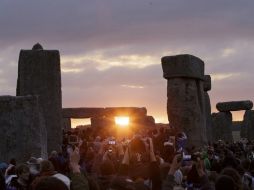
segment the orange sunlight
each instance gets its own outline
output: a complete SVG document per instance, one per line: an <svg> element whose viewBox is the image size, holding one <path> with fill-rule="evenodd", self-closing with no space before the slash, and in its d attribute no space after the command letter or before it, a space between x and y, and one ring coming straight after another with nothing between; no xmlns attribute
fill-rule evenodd
<svg viewBox="0 0 254 190"><path fill-rule="evenodd" d="M91 121L90 118L86 119L85 118L81 119L73 119L72 117L71 122L71 128L76 128L76 126L83 125L91 125Z"/></svg>
<svg viewBox="0 0 254 190"><path fill-rule="evenodd" d="M232 120L235 121L243 121L244 113L245 115L245 110L243 111L244 110L240 111L231 111L232 116Z"/></svg>
<svg viewBox="0 0 254 190"><path fill-rule="evenodd" d="M127 127L129 124L129 117L123 116L117 116L119 117L115 117L115 124L119 126L120 127Z"/></svg>

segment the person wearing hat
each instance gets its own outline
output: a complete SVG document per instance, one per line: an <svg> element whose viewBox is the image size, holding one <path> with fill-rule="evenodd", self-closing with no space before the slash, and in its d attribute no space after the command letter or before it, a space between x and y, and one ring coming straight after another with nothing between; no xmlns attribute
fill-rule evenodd
<svg viewBox="0 0 254 190"><path fill-rule="evenodd" d="M56 172L54 167L52 163L51 162L47 160L44 160L40 162L40 170L39 174L34 180L31 185L31 189L34 190L38 183L40 183L44 178L49 177L55 177L59 179L66 184L69 190L70 188L70 179L66 176L62 174Z"/></svg>
<svg viewBox="0 0 254 190"><path fill-rule="evenodd" d="M31 177L29 168L26 164L22 164L18 166L17 165L16 171L17 177L13 177L10 182L7 186L7 189L18 190L29 190L30 185L31 181Z"/></svg>
<svg viewBox="0 0 254 190"><path fill-rule="evenodd" d="M136 183L144 185L148 188L150 188L154 190L156 189L160 189L161 184L160 177L160 173L159 168L157 164L156 158L154 153L154 149L152 139L150 138L147 139L149 148L148 152L146 152L141 140L140 141L138 137L135 137L130 143L125 152L125 153L120 170L122 175L125 174L125 175L130 178L128 179Z"/></svg>
<svg viewBox="0 0 254 190"><path fill-rule="evenodd" d="M40 165L38 159L34 157L31 157L26 163L28 166L31 174L34 179L39 173L39 167Z"/></svg>

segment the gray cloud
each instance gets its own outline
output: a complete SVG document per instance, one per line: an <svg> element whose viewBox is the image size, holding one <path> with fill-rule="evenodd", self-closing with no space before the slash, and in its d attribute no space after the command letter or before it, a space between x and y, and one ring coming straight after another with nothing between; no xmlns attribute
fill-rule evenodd
<svg viewBox="0 0 254 190"><path fill-rule="evenodd" d="M160 42L168 39L171 42L182 41L182 43L190 42L194 40L203 41L216 38L231 38L242 36L242 38L253 38L252 29L253 31L252 10L253 2L249 1L234 2L230 1L209 1L195 0L190 3L187 1L169 1L165 0L153 1L142 0L138 1L123 1L111 0L106 2L98 1L77 1L57 0L53 1L47 0L40 2L27 0L25 1L5 1L1 2L0 11L1 13L0 24L5 27L1 30L2 42L32 41L37 40L43 41L47 44L57 44L58 46L70 44L74 46L82 46L86 50L93 48L100 48L125 44L137 44L144 41L151 42Z"/></svg>
<svg viewBox="0 0 254 190"><path fill-rule="evenodd" d="M134 1L116 0L100 1L78 0L74 1L64 0L50 0L38 1L26 0L14 1L2 0L0 4L0 74L1 94L15 94L18 55L20 49L30 49L34 43L41 42L45 49L59 49L63 60L65 56L79 57L100 54L107 62L119 60L119 56L137 55L141 58L149 55L153 64L141 69L138 64L130 66L126 61L120 66L109 67L104 70L98 70L99 63L96 59L84 60L77 64L72 60L65 62L62 68L69 68L84 69L79 72L62 72L63 88L63 106L75 106L80 105L103 106L118 104L148 106L155 114L159 112L165 114L166 90L166 81L162 77L162 72L160 64L160 57L167 55L185 53L196 55L206 62L206 74L219 75L232 74L231 77L213 81L213 88L211 92L211 99L213 106L219 101L229 99L245 99L252 98L254 91L252 87L253 75L254 47L252 42L254 35L253 9L254 2L250 0L237 1L225 0L215 0L211 1L195 0L191 1L187 0L142 0Z"/></svg>

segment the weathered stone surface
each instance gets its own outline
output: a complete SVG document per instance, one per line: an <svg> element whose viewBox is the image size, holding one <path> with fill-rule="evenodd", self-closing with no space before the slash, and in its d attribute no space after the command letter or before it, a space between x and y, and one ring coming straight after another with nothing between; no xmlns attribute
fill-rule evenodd
<svg viewBox="0 0 254 190"><path fill-rule="evenodd" d="M63 125L62 129L66 131L72 130L71 129L71 119L69 118L63 118L63 123L62 121Z"/></svg>
<svg viewBox="0 0 254 190"><path fill-rule="evenodd" d="M151 126L155 126L155 120L153 116L147 116L144 118L147 118L143 121L147 124L145 125Z"/></svg>
<svg viewBox="0 0 254 190"><path fill-rule="evenodd" d="M178 77L185 77L203 80L204 78L204 62L200 59L197 57L191 55L185 54L181 55L171 56L162 57L161 62L162 62L163 76L164 78L168 79Z"/></svg>
<svg viewBox="0 0 254 190"><path fill-rule="evenodd" d="M95 128L95 132L99 135L105 134L105 133L109 135L117 135L116 132L118 133L118 124L115 123L115 117L119 116L117 115L111 115L109 116L97 117L91 118L91 124L92 128ZM128 128L132 130L130 131L137 131L150 128L156 126L154 118L151 116L137 117L129 115L129 121ZM121 128L120 127L120 131L122 130L126 132L126 131ZM122 115L121 113L121 116L128 116L126 115Z"/></svg>
<svg viewBox="0 0 254 190"><path fill-rule="evenodd" d="M146 108L130 107L109 107L105 108L63 108L62 110L62 114L64 118L93 118L107 116L105 117L124 116L128 116L133 117L131 116L138 117L142 117L146 116L147 112Z"/></svg>
<svg viewBox="0 0 254 190"><path fill-rule="evenodd" d="M210 98L208 93L206 92L210 90L211 90L211 76L209 75L205 75L204 78L204 91L205 105L206 125L206 132L208 141L213 142L212 125L211 107Z"/></svg>
<svg viewBox="0 0 254 190"><path fill-rule="evenodd" d="M101 117L105 115L105 109L103 108L63 108L62 110L62 114L63 118L88 118L97 117Z"/></svg>
<svg viewBox="0 0 254 190"><path fill-rule="evenodd" d="M208 141L213 142L212 124L211 108L210 99L209 95L206 91L204 94L205 104L205 111L206 121L205 119L206 123L205 125L206 127L206 133Z"/></svg>
<svg viewBox="0 0 254 190"><path fill-rule="evenodd" d="M45 119L48 137L48 151L56 150L60 150L62 141L62 114L61 109L62 109L61 86L60 57L59 51L55 50L42 50L38 51L39 45L35 45L34 50L21 50L19 58L18 71L17 92L17 96L32 95L39 95L39 102L42 108L42 112Z"/></svg>
<svg viewBox="0 0 254 190"><path fill-rule="evenodd" d="M34 45L32 49L33 50L43 50L43 46L42 48L41 44L38 43Z"/></svg>
<svg viewBox="0 0 254 190"><path fill-rule="evenodd" d="M213 113L212 116L213 135L215 141L220 140L220 139L225 141L232 142L233 140L231 126L232 128L232 114L229 112L220 112L216 113Z"/></svg>
<svg viewBox="0 0 254 190"><path fill-rule="evenodd" d="M248 134L247 126L245 125L244 120L240 130L240 134L241 138L247 138Z"/></svg>
<svg viewBox="0 0 254 190"><path fill-rule="evenodd" d="M233 120L231 129L232 133L233 141L236 142L240 141L241 139L240 130L241 132L243 122L241 121L234 121Z"/></svg>
<svg viewBox="0 0 254 190"><path fill-rule="evenodd" d="M11 158L15 158L19 162L24 162L28 160L31 156L40 157L46 159L47 155L47 134L44 119L41 112L37 96L22 96L18 97L8 96L0 96L0 124L1 128L0 149L0 161L7 161Z"/></svg>
<svg viewBox="0 0 254 190"><path fill-rule="evenodd" d="M146 116L144 117L138 117L133 120L132 123L135 123L139 125L139 126L146 127L155 127L155 120L153 116Z"/></svg>
<svg viewBox="0 0 254 190"><path fill-rule="evenodd" d="M169 122L171 126L180 130L181 131L185 131L188 137L188 141L190 145L200 146L207 142L205 122L205 109L203 85L201 81L197 81L193 79L176 78L168 80L167 90L168 92L167 110Z"/></svg>
<svg viewBox="0 0 254 190"><path fill-rule="evenodd" d="M205 109L204 88L203 84L204 74L204 65L203 61L198 58L191 55L179 55L175 56L162 57L162 61L163 75L167 80L167 109L169 124L178 130L183 131L187 134L188 138L188 143L190 146L193 145L200 146L207 142L205 122Z"/></svg>
<svg viewBox="0 0 254 190"><path fill-rule="evenodd" d="M244 137L250 139L248 140L253 140L254 138L254 110L247 110L244 115L243 125L241 129L241 137Z"/></svg>
<svg viewBox="0 0 254 190"><path fill-rule="evenodd" d="M97 118L91 118L91 126L97 130L110 130L110 128L112 128L115 124L115 122L113 118L99 117L95 117ZM112 133L111 135L113 135Z"/></svg>
<svg viewBox="0 0 254 190"><path fill-rule="evenodd" d="M244 100L246 101L238 101L224 102L220 102L216 104L216 108L221 112L236 111L244 110L248 110L252 109L253 105L252 101L248 100Z"/></svg>
<svg viewBox="0 0 254 190"><path fill-rule="evenodd" d="M105 115L109 117L114 116L122 116L139 117L145 117L147 113L147 112L146 108L142 107L143 108L131 107L106 107L105 110Z"/></svg>
<svg viewBox="0 0 254 190"><path fill-rule="evenodd" d="M205 75L204 78L204 91L210 91L211 89L211 76L209 75Z"/></svg>
<svg viewBox="0 0 254 190"><path fill-rule="evenodd" d="M100 132L101 129L108 132L109 136L111 134L109 133L114 133L115 125L115 117L122 116L129 117L130 122L129 126L134 128L139 127L148 126L146 125L152 126L150 125L155 126L154 122L154 118L150 116L146 116L147 112L146 108L142 107L143 108L135 107L108 107L104 108L63 108L62 110L62 114L64 118L91 118L91 126L96 129L97 132Z"/></svg>

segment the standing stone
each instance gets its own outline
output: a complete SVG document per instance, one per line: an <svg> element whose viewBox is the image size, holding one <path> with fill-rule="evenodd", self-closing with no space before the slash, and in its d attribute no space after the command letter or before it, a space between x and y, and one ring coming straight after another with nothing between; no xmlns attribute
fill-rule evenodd
<svg viewBox="0 0 254 190"><path fill-rule="evenodd" d="M206 123L206 133L208 141L213 142L212 129L212 122L211 111L211 107L210 98L208 92L209 91L211 90L211 76L209 75L205 75L204 80L204 91L205 107Z"/></svg>
<svg viewBox="0 0 254 190"><path fill-rule="evenodd" d="M245 137L249 139L249 140L253 140L254 138L254 110L247 110L244 115L243 126L241 130L241 137Z"/></svg>
<svg viewBox="0 0 254 190"><path fill-rule="evenodd" d="M153 116L146 116L144 117L138 117L130 118L131 120L130 124L132 128L133 127L139 129L147 129L152 128L156 126L155 123L155 118L154 120Z"/></svg>
<svg viewBox="0 0 254 190"><path fill-rule="evenodd" d="M213 136L215 141L220 140L229 141L227 142L232 142L233 140L232 131L231 126L232 128L232 116L231 112L221 112L217 113L213 113L212 115L212 119L213 131L214 132Z"/></svg>
<svg viewBox="0 0 254 190"><path fill-rule="evenodd" d="M247 135L248 132L246 124L244 120L243 121L240 131L240 137L243 138L247 138L248 134Z"/></svg>
<svg viewBox="0 0 254 190"><path fill-rule="evenodd" d="M205 75L204 78L204 91L206 92L211 90L211 76L209 75Z"/></svg>
<svg viewBox="0 0 254 190"><path fill-rule="evenodd" d="M113 118L103 117L95 117L91 118L91 124L92 128L93 128L98 131L103 130L108 130L114 126L115 122Z"/></svg>
<svg viewBox="0 0 254 190"><path fill-rule="evenodd" d="M71 118L63 118L62 122L63 124L63 125L62 129L66 131L72 130L71 129Z"/></svg>
<svg viewBox="0 0 254 190"><path fill-rule="evenodd" d="M22 96L18 97L8 96L0 96L0 124L1 128L0 149L0 161L7 161L12 158L14 158L19 162L24 162L28 160L31 156L38 157L47 158L47 134L45 126L44 118L43 118L37 96Z"/></svg>
<svg viewBox="0 0 254 190"><path fill-rule="evenodd" d="M243 124L243 122L241 121L233 121L232 124L231 128L232 130L231 129L232 133L233 141L236 142L241 140L240 132L242 128Z"/></svg>
<svg viewBox="0 0 254 190"><path fill-rule="evenodd" d="M35 44L32 50L21 50L20 52L18 68L17 92L17 96L32 95L39 95L39 101L45 121L47 131L48 141L48 151L56 150L60 150L61 145L62 141L62 119L61 110L62 106L61 89L61 81L60 62L60 58L59 51L55 50L44 50L40 44Z"/></svg>
<svg viewBox="0 0 254 190"><path fill-rule="evenodd" d="M204 62L200 59L194 56L190 55L179 55L175 56L171 56L163 57L161 61L162 61L163 76L167 79L167 109L169 124L178 130L183 131L187 134L188 138L188 144L198 146L198 147L203 145L207 142L205 122L205 109L204 90L204 86L203 82L204 78Z"/></svg>

